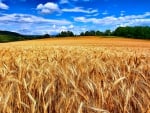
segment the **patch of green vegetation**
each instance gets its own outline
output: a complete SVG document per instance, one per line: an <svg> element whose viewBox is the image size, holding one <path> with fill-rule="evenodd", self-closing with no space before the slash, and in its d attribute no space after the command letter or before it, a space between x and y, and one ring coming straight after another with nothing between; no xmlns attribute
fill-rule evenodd
<svg viewBox="0 0 150 113"><path fill-rule="evenodd" d="M150 27L148 26L138 26L132 27L129 26L125 27L119 27L111 34L115 36L120 36L129 38L144 39L150 39Z"/></svg>
<svg viewBox="0 0 150 113"><path fill-rule="evenodd" d="M0 31L0 42L3 43L1 42L6 42L15 41L24 40L24 37L22 35L12 32L4 31Z"/></svg>
<svg viewBox="0 0 150 113"><path fill-rule="evenodd" d="M136 26L132 27L128 26L126 27L119 27L117 28L113 31L107 30L103 32L99 31L94 31L94 30L82 32L81 31L80 36L104 36L111 37L109 36L123 37L128 38L143 39L148 39L149 41L150 37L150 27L148 26Z"/></svg>
<svg viewBox="0 0 150 113"><path fill-rule="evenodd" d="M14 32L6 31L0 31L0 43L10 42L17 41L29 40L38 39L46 38L51 37L47 34L42 36L36 35L22 35Z"/></svg>

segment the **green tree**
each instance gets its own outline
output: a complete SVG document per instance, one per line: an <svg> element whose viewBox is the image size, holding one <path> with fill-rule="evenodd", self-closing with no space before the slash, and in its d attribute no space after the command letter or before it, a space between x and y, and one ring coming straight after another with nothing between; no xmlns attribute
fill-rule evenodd
<svg viewBox="0 0 150 113"><path fill-rule="evenodd" d="M67 37L74 36L74 33L71 31L63 31L56 36L58 37Z"/></svg>
<svg viewBox="0 0 150 113"><path fill-rule="evenodd" d="M106 30L104 33L105 36L110 36L111 35L111 31L110 30Z"/></svg>
<svg viewBox="0 0 150 113"><path fill-rule="evenodd" d="M85 34L86 33L82 32L81 31L80 36L85 36Z"/></svg>
<svg viewBox="0 0 150 113"><path fill-rule="evenodd" d="M104 34L104 33L100 31L96 31L96 36L103 36Z"/></svg>
<svg viewBox="0 0 150 113"><path fill-rule="evenodd" d="M148 26L138 26L132 27L126 26L128 27L118 27L113 33L114 36L119 36L128 37L142 39L150 39L150 27Z"/></svg>
<svg viewBox="0 0 150 113"><path fill-rule="evenodd" d="M49 38L51 36L48 34L46 34L42 37L45 38Z"/></svg>

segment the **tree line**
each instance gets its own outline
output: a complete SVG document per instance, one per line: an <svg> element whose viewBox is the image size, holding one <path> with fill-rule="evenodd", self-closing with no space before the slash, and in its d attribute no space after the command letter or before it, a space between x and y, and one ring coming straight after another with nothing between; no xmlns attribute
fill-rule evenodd
<svg viewBox="0 0 150 113"><path fill-rule="evenodd" d="M118 36L130 38L145 39L150 39L150 27L148 26L138 26L132 27L129 26L125 27L119 27L114 30L115 31L107 30L103 32L98 30L98 31L93 30L89 31L81 32L78 36ZM57 36L56 34L56 37L69 37L76 36L72 31L64 31L60 32Z"/></svg>
<svg viewBox="0 0 150 113"><path fill-rule="evenodd" d="M121 36L131 38L146 39L150 39L150 27L148 26L141 26L131 27L127 26L129 27L118 27L113 33L112 31L112 35L117 36Z"/></svg>
<svg viewBox="0 0 150 113"><path fill-rule="evenodd" d="M82 32L78 35L76 35L71 31L63 31L56 35L44 34L46 35L22 35L18 33L7 31L1 31L0 29L0 43L3 42L17 41L28 40L39 39L55 37L57 38L58 37L65 37L82 36L115 36L131 38L144 39L150 39L150 27L148 26L138 26L132 27L128 26L126 27L119 27L117 28L113 31L109 30L103 31L104 32L98 30L96 31L94 30Z"/></svg>

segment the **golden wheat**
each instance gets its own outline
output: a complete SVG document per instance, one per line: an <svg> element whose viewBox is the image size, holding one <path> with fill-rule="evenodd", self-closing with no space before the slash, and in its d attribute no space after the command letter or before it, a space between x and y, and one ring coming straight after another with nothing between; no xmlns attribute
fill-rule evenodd
<svg viewBox="0 0 150 113"><path fill-rule="evenodd" d="M107 47L69 46L39 46L35 47L29 46L20 46L12 48L10 47L0 47L0 113L149 113L150 111L150 49L146 48L138 49L134 48L116 47Z"/></svg>

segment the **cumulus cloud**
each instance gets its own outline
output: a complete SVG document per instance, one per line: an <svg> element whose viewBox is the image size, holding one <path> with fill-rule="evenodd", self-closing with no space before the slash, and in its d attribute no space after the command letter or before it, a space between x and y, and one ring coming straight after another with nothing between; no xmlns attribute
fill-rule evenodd
<svg viewBox="0 0 150 113"><path fill-rule="evenodd" d="M4 9L5 10L9 9L9 6L4 3L3 4L0 0L0 9Z"/></svg>
<svg viewBox="0 0 150 113"><path fill-rule="evenodd" d="M24 29L24 28L20 30L17 31L21 33L32 34L49 34L54 35L60 33L62 31L66 31L71 30L76 31L72 29L75 29L73 28L68 28L72 25L56 25L58 26L54 25L43 25L39 26L32 26L27 29L28 28ZM33 29L34 27L34 31Z"/></svg>
<svg viewBox="0 0 150 113"><path fill-rule="evenodd" d="M98 10L96 9L88 8L90 9L85 9L82 7L67 8L64 8L60 9L58 5L58 4L52 2L48 2L45 4L38 4L36 8L36 9L42 13L43 14L49 14L55 12L68 12L83 13L91 14L94 13L98 13ZM63 4L70 3L70 1L68 0L60 0L60 2L58 3Z"/></svg>
<svg viewBox="0 0 150 113"><path fill-rule="evenodd" d="M69 9L65 8L61 10L64 12L75 12L80 13L78 12L82 13L86 13L90 14L93 13L97 13L99 11L95 9L91 9L91 8L87 10L82 8L83 7L74 7L76 8Z"/></svg>
<svg viewBox="0 0 150 113"><path fill-rule="evenodd" d="M45 3L47 4L41 4L37 5L37 8L36 9L40 11L42 13L47 14L59 11L59 7L56 3L50 2Z"/></svg>
<svg viewBox="0 0 150 113"><path fill-rule="evenodd" d="M15 14L5 14L0 17L0 24L1 22L4 23L13 23L11 22L18 23L44 23L59 24L63 25L66 24L70 24L71 22L64 19L62 20L52 19L48 19L41 17L36 16L27 14L19 14L13 13Z"/></svg>
<svg viewBox="0 0 150 113"><path fill-rule="evenodd" d="M87 23L91 23L103 25L110 26L117 26L122 25L126 26L135 25L150 25L150 17L149 19L150 15L150 12L146 12L145 14L139 15L133 15L123 16L117 17L113 16L109 16L102 18L92 18L78 17L74 17L74 21L79 22Z"/></svg>
<svg viewBox="0 0 150 113"><path fill-rule="evenodd" d="M72 29L73 27L74 29L74 25L71 24L68 28Z"/></svg>
<svg viewBox="0 0 150 113"><path fill-rule="evenodd" d="M64 28L60 28L63 26L67 26L67 27L73 24L69 21L64 19L48 19L41 17L33 15L25 14L18 14L14 13L16 14L1 14L0 17L0 29L3 30L8 30L17 32L25 34L47 34L45 33L55 34L61 31L62 30L66 29ZM3 27L4 26L6 27Z"/></svg>

